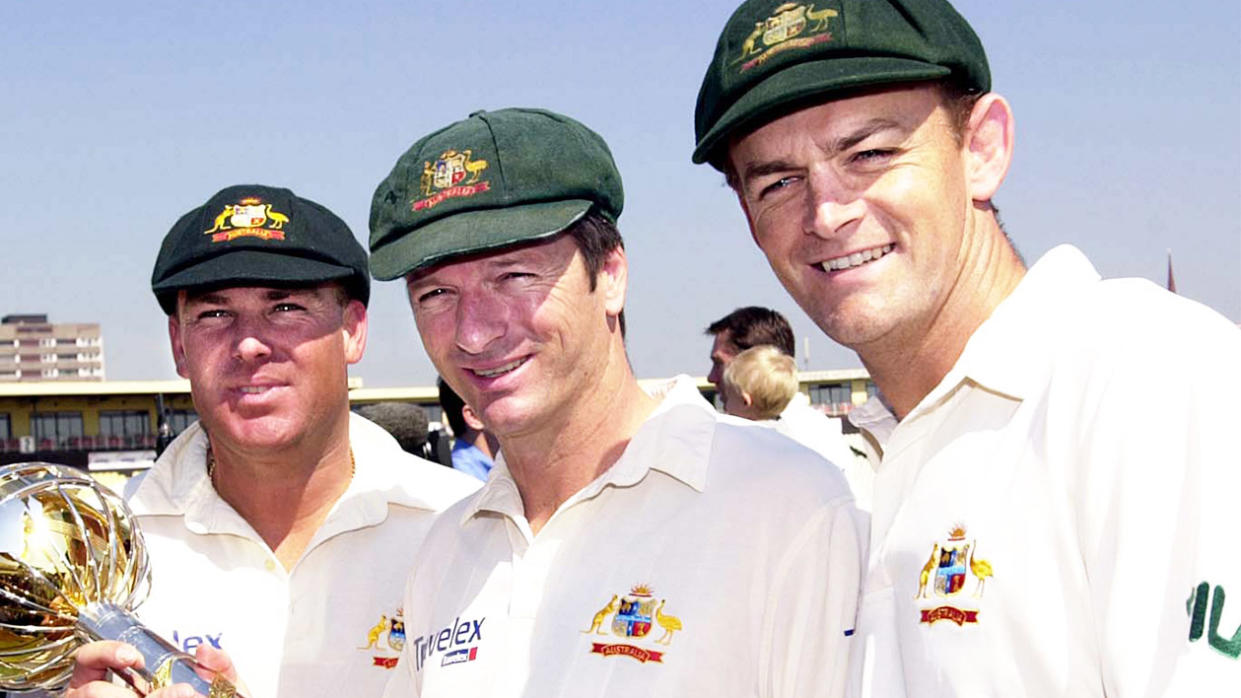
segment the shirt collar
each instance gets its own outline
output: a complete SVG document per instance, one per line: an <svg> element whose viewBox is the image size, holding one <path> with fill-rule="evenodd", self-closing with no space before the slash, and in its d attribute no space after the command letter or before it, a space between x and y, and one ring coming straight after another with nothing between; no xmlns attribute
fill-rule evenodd
<svg viewBox="0 0 1241 698"><path fill-rule="evenodd" d="M661 402L633 436L619 459L605 472L562 504L560 510L595 496L607 486L625 487L633 485L644 479L649 471L658 470L700 492L705 489L709 456L719 413L702 397L691 377L680 375L668 381L645 388ZM463 513L462 524L481 512L494 512L516 519L524 516L524 509L518 488L507 466L502 448L490 478Z"/></svg>
<svg viewBox="0 0 1241 698"><path fill-rule="evenodd" d="M1051 368L1052 349L1059 340L1059 318L1100 276L1081 252L1071 245L1061 245L1049 251L1030 268L1014 290L972 334L959 358L940 384L925 397L905 419L913 419L943 400L962 383L968 380L990 390L1017 400L1023 400L1044 383Z"/></svg>
<svg viewBox="0 0 1241 698"><path fill-rule="evenodd" d="M220 498L206 474L207 435L200 423L195 422L170 444L135 491L129 505L137 515L183 515L187 529L197 533L234 533L250 536L252 529L229 504ZM401 467L416 467L415 458L401 450L394 438L377 425L356 414L350 413L350 446L353 450L355 470L349 486L337 501L317 536L380 523L387 517L389 503L434 511L441 507L410 486L409 478L402 476Z"/></svg>
<svg viewBox="0 0 1241 698"><path fill-rule="evenodd" d="M984 386L1019 400L1027 397L1044 382L1051 367L1051 348L1057 343L1061 330L1058 322L1070 305L1080 299L1087 287L1099 281L1100 276L1083 254L1073 246L1061 245L1049 251L1032 266L1012 294L1002 302L971 338L957 363L965 376Z"/></svg>

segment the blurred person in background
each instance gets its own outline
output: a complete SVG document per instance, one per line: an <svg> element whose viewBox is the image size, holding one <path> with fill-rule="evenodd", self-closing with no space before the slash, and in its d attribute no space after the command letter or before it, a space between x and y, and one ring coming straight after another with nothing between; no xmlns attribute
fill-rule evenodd
<svg viewBox="0 0 1241 698"><path fill-rule="evenodd" d="M448 423L453 433L454 439L451 454L452 468L482 481L486 481L499 451L499 444L494 435L488 432L482 422L472 408L462 400L442 378L437 378L440 403L444 418Z"/></svg>
<svg viewBox="0 0 1241 698"><path fill-rule="evenodd" d="M733 358L723 373L720 386L723 396L725 413L755 421L777 421L798 389L798 382L795 360L775 347L768 345L761 345L744 350Z"/></svg>

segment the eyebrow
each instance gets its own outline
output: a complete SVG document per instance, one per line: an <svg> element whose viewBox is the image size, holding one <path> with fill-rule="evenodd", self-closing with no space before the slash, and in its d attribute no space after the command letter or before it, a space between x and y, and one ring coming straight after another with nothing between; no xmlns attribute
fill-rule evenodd
<svg viewBox="0 0 1241 698"><path fill-rule="evenodd" d="M868 121L852 132L836 139L833 145L833 152L841 152L849 149L877 133L888 130L899 130L903 128L902 124L890 119L876 118Z"/></svg>
<svg viewBox="0 0 1241 698"><path fill-rule="evenodd" d="M884 118L874 118L864 123L856 129L835 139L830 145L829 152L836 153L846 151L872 136L885 130L900 130L904 128L900 122ZM743 169L741 175L742 182L747 184L757 178L797 169L792 163L781 159L764 162L747 164Z"/></svg>

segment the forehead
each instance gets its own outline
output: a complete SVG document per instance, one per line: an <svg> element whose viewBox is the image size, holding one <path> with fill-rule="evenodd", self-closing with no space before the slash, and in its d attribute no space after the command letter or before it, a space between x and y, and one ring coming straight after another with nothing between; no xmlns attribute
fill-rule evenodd
<svg viewBox="0 0 1241 698"><path fill-rule="evenodd" d="M228 286L212 288L181 290L178 295L178 301L182 303L237 303L241 302L275 300L294 297L316 297L324 295L332 284L313 284L304 286Z"/></svg>
<svg viewBox="0 0 1241 698"><path fill-rule="evenodd" d="M943 102L941 89L937 83L904 85L857 93L809 106L781 115L731 139L728 146L729 157L734 166L741 164L738 159L753 154L764 146L779 145L778 141L805 135L839 136L872 125L877 119L908 130L916 129Z"/></svg>
<svg viewBox="0 0 1241 698"><path fill-rule="evenodd" d="M473 273L485 268L502 268L519 264L568 262L577 251L577 246L571 236L561 234L549 238L507 246L502 248L457 256L443 262L413 271L406 275L407 286L435 280L458 272Z"/></svg>

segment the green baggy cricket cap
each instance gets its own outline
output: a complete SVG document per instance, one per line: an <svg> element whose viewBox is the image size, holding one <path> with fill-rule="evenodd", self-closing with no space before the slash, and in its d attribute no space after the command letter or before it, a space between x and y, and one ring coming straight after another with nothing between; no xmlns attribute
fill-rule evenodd
<svg viewBox="0 0 1241 698"><path fill-rule="evenodd" d="M750 0L739 7L727 22L700 89L695 114L696 147L692 157L694 163L710 162L719 169L721 151L732 136L743 134L783 114L855 90L890 84L950 78L969 91L987 92L990 88L990 71L982 44L968 23L946 0L835 0L800 3L775 0Z"/></svg>
<svg viewBox="0 0 1241 698"><path fill-rule="evenodd" d="M378 186L372 200L370 219L371 272L377 280L389 280L451 258L549 237L565 230L593 209L614 223L623 209L623 184L608 146L600 136L574 119L547 110L511 108L494 111L480 111L420 139L398 159L392 171Z"/></svg>
<svg viewBox="0 0 1241 698"><path fill-rule="evenodd" d="M341 281L351 297L368 304L370 287L366 253L344 221L320 204L297 196L288 189L257 185L237 185L224 188L202 205L183 215L165 236L152 275L151 286L163 310L170 315L175 314L177 291L241 285L283 286Z"/></svg>

